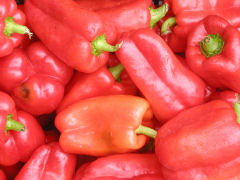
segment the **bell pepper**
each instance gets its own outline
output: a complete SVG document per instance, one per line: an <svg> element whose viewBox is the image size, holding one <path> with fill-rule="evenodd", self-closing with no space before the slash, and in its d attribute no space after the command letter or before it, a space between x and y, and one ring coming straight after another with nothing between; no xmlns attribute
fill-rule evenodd
<svg viewBox="0 0 240 180"><path fill-rule="evenodd" d="M24 162L28 160L34 150L39 146L43 144L45 140L45 136L43 131L38 123L34 117L27 113L22 111L16 111L14 102L10 96L3 92L0 92L0 140L1 138L0 145L0 165L12 165L20 161Z"/></svg>
<svg viewBox="0 0 240 180"><path fill-rule="evenodd" d="M3 180L7 180L6 176L3 170L0 169L0 179Z"/></svg>
<svg viewBox="0 0 240 180"><path fill-rule="evenodd" d="M140 29L142 30L133 31L124 35L119 41L123 42L122 47L115 53L128 73L132 80L141 92L146 98L150 104L156 117L159 121L164 122L171 118L181 111L185 109L202 103L205 95L205 84L202 80L189 70L183 66L167 45L162 38L152 31L148 29Z"/></svg>
<svg viewBox="0 0 240 180"><path fill-rule="evenodd" d="M226 91L217 91L211 94L209 98L209 100L216 100L218 99L223 100L227 102L232 106L233 106L234 102L237 102L238 100L236 94L236 92L228 90L224 90Z"/></svg>
<svg viewBox="0 0 240 180"><path fill-rule="evenodd" d="M145 125L149 126L151 124L152 112L147 101L144 99L139 97L128 95L113 95L111 96L100 96L79 101L60 112L55 119L55 126L61 133L59 143L63 150L70 153L82 154L96 156L101 156L116 153L120 153L131 152L139 149L144 146L148 138L142 134L147 134L150 136L155 137L156 133L150 129L144 126Z"/></svg>
<svg viewBox="0 0 240 180"><path fill-rule="evenodd" d="M151 6L152 0L137 0L139 1L131 0L122 0L118 1L110 0L92 0L91 3L80 0L77 0L77 2L82 8L94 10L97 13L104 19L105 19L115 26L117 31L117 40L121 35L122 33L143 28L153 28L158 21L165 16L168 10L168 5L166 4L156 9Z"/></svg>
<svg viewBox="0 0 240 180"><path fill-rule="evenodd" d="M174 171L169 170L163 167L162 170L163 173L166 178L166 179L171 180L209 180L209 179L214 180L235 180L239 179L240 175L239 171L240 165L240 157L237 158L227 163L219 164L218 164L214 166L210 166L197 168L193 168L184 170Z"/></svg>
<svg viewBox="0 0 240 180"><path fill-rule="evenodd" d="M95 71L101 67L107 62L108 56L108 52L115 52L120 46L120 44L113 46L109 44L115 41L116 37L116 28L111 24L95 12L83 9L73 0L50 0L52 1L44 0L39 1L37 0L27 0L24 5L27 18L30 25L33 30L39 38L46 46L53 53L64 62L71 67L81 72L89 73Z"/></svg>
<svg viewBox="0 0 240 180"><path fill-rule="evenodd" d="M208 103L193 107L193 108L185 110L164 124L158 131L155 142L155 151L161 165L170 171L167 176L164 175L166 179L176 180L174 175L183 172L187 172L182 178L181 180L187 179L185 180L196 179L187 177L192 177L190 173L192 169L202 169L204 173L208 174L207 177L198 179L213 179L211 171L215 171L215 175L225 174L224 169L230 169L235 167L228 166L230 162L239 157L240 143L240 103L234 103L234 110L227 102L220 100L215 100ZM236 175L236 172L229 170L226 174L232 175ZM239 178L239 170L237 174ZM196 171L192 171L193 174ZM231 179L230 177L225 179Z"/></svg>
<svg viewBox="0 0 240 180"><path fill-rule="evenodd" d="M40 42L37 42L30 45L26 50L20 49L15 49L11 55L5 57L0 60L0 77L1 75L0 84L0 89L7 92L11 94L19 108L34 115L48 114L54 111L62 99L64 94L64 88L67 83L70 79L73 73L72 69L67 66L56 57Z"/></svg>
<svg viewBox="0 0 240 180"><path fill-rule="evenodd" d="M13 180L20 170L24 164L23 162L19 162L15 164L10 166L2 166L1 164L0 169L2 169L4 171L8 180ZM1 177L0 179L2 180Z"/></svg>
<svg viewBox="0 0 240 180"><path fill-rule="evenodd" d="M108 69L105 66L93 73L87 74L77 72L75 75L67 88L66 92L63 99L57 109L57 113L61 111L70 105L80 100L92 97L107 95L124 94L129 94L136 95L137 90L134 84L129 80L122 81L121 83L116 81L117 80L118 80L120 75L124 68L121 64L119 64L115 66Z"/></svg>
<svg viewBox="0 0 240 180"><path fill-rule="evenodd" d="M218 16L213 15L207 17L200 22L192 31L189 35L187 47L186 52L186 59L189 66L192 70L202 78L210 85L216 88L224 89L228 88L234 90L232 91L240 92L240 88L238 84L240 83L239 76L240 66L240 53L236 47L240 47L240 35L237 29L232 26L224 19Z"/></svg>
<svg viewBox="0 0 240 180"><path fill-rule="evenodd" d="M78 169L73 179L74 180L86 179L93 180L108 178L131 179L137 176L146 175L157 175L159 176L159 180L161 180L161 167L155 155L153 154L141 154L134 153L130 154L121 154L108 156L99 158L96 160L87 164L85 164Z"/></svg>
<svg viewBox="0 0 240 180"><path fill-rule="evenodd" d="M222 17L229 21L233 26L238 27L240 26L240 18L239 20L240 12L240 4L238 0L225 1L213 0L215 1L209 0L195 0L187 1L189 0L184 1L174 0L168 0L168 2L171 2L171 7L176 19L176 26L174 27L170 37L172 42L168 44L172 49L172 46L176 48L176 43L177 45L178 51L176 52L184 52L186 47L188 35L197 23L206 17L210 15L217 15Z"/></svg>
<svg viewBox="0 0 240 180"><path fill-rule="evenodd" d="M28 179L35 180L48 180L52 179L65 180L71 180L75 170L76 162L76 156L65 152L62 150L57 142L52 142L51 144L45 145L40 146L33 154L20 171L16 177L15 180L24 180Z"/></svg>
<svg viewBox="0 0 240 180"><path fill-rule="evenodd" d="M13 50L15 48L20 45L22 40L23 40L24 35L22 34L28 34L30 38L32 34L29 29L25 26L23 25L26 23L26 19L25 15L22 11L18 9L16 2L13 0L1 0L0 5L1 8L0 15L0 57L3 57L10 54Z"/></svg>

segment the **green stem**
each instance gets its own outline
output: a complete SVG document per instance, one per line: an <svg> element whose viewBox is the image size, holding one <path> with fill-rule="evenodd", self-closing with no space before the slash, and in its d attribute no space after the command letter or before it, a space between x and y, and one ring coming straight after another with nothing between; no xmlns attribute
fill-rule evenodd
<svg viewBox="0 0 240 180"><path fill-rule="evenodd" d="M201 41L200 42L200 47L201 51L207 58L217 55L221 53L224 45L224 41L219 34L210 34Z"/></svg>
<svg viewBox="0 0 240 180"><path fill-rule="evenodd" d="M107 43L106 38L107 37L103 34L101 35L100 35L93 40L91 44L92 44L92 53L97 56L99 56L102 52L106 51L104 52L114 52L116 51L121 47L122 43L118 44L117 44L114 46L111 45Z"/></svg>
<svg viewBox="0 0 240 180"><path fill-rule="evenodd" d="M151 128L141 125L135 130L136 135L137 134L142 134L152 138L155 139L157 134L157 131Z"/></svg>
<svg viewBox="0 0 240 180"><path fill-rule="evenodd" d="M165 35L171 33L172 31L171 32L171 27L172 27L176 25L176 18L175 17L171 17L169 18L163 22L163 23L161 27L161 35Z"/></svg>
<svg viewBox="0 0 240 180"><path fill-rule="evenodd" d="M108 68L108 69L112 74L114 78L116 81L120 79L119 78L121 74L121 73L124 69L124 66L122 64L118 64L118 65Z"/></svg>
<svg viewBox="0 0 240 180"><path fill-rule="evenodd" d="M154 9L151 7L149 7L150 12L151 16L150 27L152 29L160 19L164 17L168 11L168 4L166 3L164 4L160 7L156 9Z"/></svg>
<svg viewBox="0 0 240 180"><path fill-rule="evenodd" d="M13 115L12 114L8 114L10 115L7 115L7 120L5 130L5 134L7 134L7 131L10 130L20 131L24 131L25 129L24 125L19 122L12 119Z"/></svg>
<svg viewBox="0 0 240 180"><path fill-rule="evenodd" d="M237 99L237 102L234 102L233 107L234 105L234 109L236 113L237 117L237 121L240 125L240 105L239 96L237 92L235 95Z"/></svg>
<svg viewBox="0 0 240 180"><path fill-rule="evenodd" d="M20 25L14 22L14 21L13 17L6 17L5 22L4 34L8 37L10 37L13 33L24 34L28 34L30 39L31 39L32 35L32 34L28 28L26 26Z"/></svg>

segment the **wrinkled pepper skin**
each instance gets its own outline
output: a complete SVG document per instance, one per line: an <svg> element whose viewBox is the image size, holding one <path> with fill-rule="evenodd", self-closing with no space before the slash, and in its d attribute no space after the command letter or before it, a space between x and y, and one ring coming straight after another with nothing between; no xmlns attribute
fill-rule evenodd
<svg viewBox="0 0 240 180"><path fill-rule="evenodd" d="M144 99L139 97L127 95L114 95L110 96L100 96L79 101L60 112L55 119L55 126L61 133L59 142L64 151L71 153L99 156L107 155L115 153L120 153L131 152L139 149L144 146L147 140L147 136L138 134L134 131L142 124L147 125L151 122L152 116L152 112L147 101Z"/></svg>
<svg viewBox="0 0 240 180"><path fill-rule="evenodd" d="M141 154L134 153L130 154L121 154L108 156L99 158L96 160L92 162L82 165L77 171L73 179L74 180L83 180L87 179L89 180L106 179L129 179L133 178L137 176L152 175L157 175L161 176L161 167L155 155L153 154Z"/></svg>
<svg viewBox="0 0 240 180"><path fill-rule="evenodd" d="M49 180L53 179L64 180L70 180L72 179L76 164L76 156L71 154L66 153L62 150L57 142L53 142L51 143L40 147L36 150L28 161L23 167L20 171L18 175L16 176L15 180L24 180L28 179L35 180Z"/></svg>
<svg viewBox="0 0 240 180"><path fill-rule="evenodd" d="M46 0L26 0L24 5L25 7L25 12L28 21L34 31L41 41L45 44L48 49L69 66L81 72L89 73L95 71L101 67L107 62L108 56L108 52L103 52L97 56L92 53L92 47L91 42L98 36L105 34L107 42L110 43L114 42L116 38L116 28L95 12L83 9L73 0L54 0L50 1ZM43 27L42 24L46 24Z"/></svg>
<svg viewBox="0 0 240 180"><path fill-rule="evenodd" d="M125 80L124 82L124 78L121 83L116 81L115 81L114 77L108 69L105 66L96 71L97 72L87 74L78 72L74 75L73 79L70 82L63 99L57 109L57 112L59 112L78 101L81 100L93 97L100 96L110 95L125 94L136 95L137 91L137 89L130 80Z"/></svg>
<svg viewBox="0 0 240 180"><path fill-rule="evenodd" d="M216 100L208 103L193 107L180 113L175 117L166 123L158 130L155 146L155 151L161 165L177 174L182 171L190 171L192 169L200 168L213 170L217 167L220 167L219 172L214 172L217 174L222 174L221 169L228 168L227 165L220 165L223 164L228 163L239 157L240 143L240 126L237 120L237 115L233 108L226 102L221 100ZM164 177L168 180L168 175ZM170 172L169 177L172 176ZM187 178L190 174L186 175ZM211 172L209 176L211 177ZM232 167L229 167L230 170Z"/></svg>
<svg viewBox="0 0 240 180"><path fill-rule="evenodd" d="M64 88L65 86L72 76L73 70L66 65L57 58L50 52L46 48L43 44L39 42L35 42L29 46L26 50L19 49L15 49L11 55L5 57L0 60L0 89L7 92L11 94L15 101L18 108L19 108L34 115L38 115L51 113L55 110L62 99L64 94Z"/></svg>
<svg viewBox="0 0 240 180"><path fill-rule="evenodd" d="M16 33L9 32L9 37L4 33L6 25L5 21L7 17L12 17L14 22L18 24L23 25L26 23L26 19L25 15L22 11L18 9L16 2L13 0L1 0L0 5L0 57L3 57L10 54L13 50L15 48L20 45L24 37L24 35ZM28 29L25 26L26 30Z"/></svg>
<svg viewBox="0 0 240 180"><path fill-rule="evenodd" d="M0 180L7 180L6 176L3 170L0 169Z"/></svg>
<svg viewBox="0 0 240 180"><path fill-rule="evenodd" d="M183 66L181 62L177 58L161 37L152 31L147 29L141 29L124 35L120 40L123 44L120 49L115 53L123 65L134 83L150 103L153 110L154 114L159 121L164 122L171 118L181 111L185 109L202 103L205 95L205 85L203 81L189 70Z"/></svg>
<svg viewBox="0 0 240 180"><path fill-rule="evenodd" d="M106 2L106 0L95 0L90 2L95 3L95 4L90 8L95 10L95 12L99 14L103 19L105 19L115 26L117 31L117 40L121 35L122 33L143 28L150 28L151 15L149 9L150 6L152 1L150 0L137 0L139 1L131 0L122 0L113 2L113 1ZM89 8L90 3L88 3L88 4L81 0L78 0L79 5L83 8ZM98 6L99 3L103 3L103 4Z"/></svg>
<svg viewBox="0 0 240 180"><path fill-rule="evenodd" d="M1 141L0 142L0 164L7 166L15 164L19 161L26 162L30 157L33 151L40 146L45 143L45 135L43 130L34 117L27 113L22 111L16 111L14 102L10 96L5 93L1 92L0 93L0 137ZM6 124L8 115L13 115L12 119L21 123L25 128L25 130L20 132L13 130L9 130L5 133Z"/></svg>
<svg viewBox="0 0 240 180"><path fill-rule="evenodd" d="M188 64L192 71L199 75L202 78L210 85L216 88L225 89L227 88L240 93L240 86L239 88L240 78L240 52L236 47L240 47L240 34L237 29L232 26L224 19L218 16L213 15L207 17L200 22L192 31L189 35L187 47L186 52L186 59ZM220 52L217 54L213 53L211 57L207 57L204 55L205 51L209 52L206 50L202 52L202 49L199 43L202 42L211 35L215 35L218 34L223 42L224 43L223 47L219 48Z"/></svg>
<svg viewBox="0 0 240 180"><path fill-rule="evenodd" d="M167 180L173 180L234 180L238 180L240 177L239 169L240 167L240 157L237 157L237 158L227 163L225 163L213 166L209 166L200 168L193 168L184 170L174 171L169 170L165 168L162 168L162 171Z"/></svg>
<svg viewBox="0 0 240 180"><path fill-rule="evenodd" d="M171 38L172 43L168 43L171 48L175 46L177 44L182 44L176 52L184 52L186 47L188 34L197 23L206 17L210 15L217 15L222 17L229 21L234 27L239 27L240 25L240 2L237 0L226 1L212 0L195 0L191 1L187 0L182 1L176 0L169 0L171 3L172 11L176 18L176 22L177 24L173 29L173 31L170 38Z"/></svg>

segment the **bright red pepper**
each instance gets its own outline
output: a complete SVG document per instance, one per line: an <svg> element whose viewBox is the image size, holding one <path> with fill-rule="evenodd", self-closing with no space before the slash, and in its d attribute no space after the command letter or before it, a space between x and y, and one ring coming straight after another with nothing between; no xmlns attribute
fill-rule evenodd
<svg viewBox="0 0 240 180"><path fill-rule="evenodd" d="M0 145L0 165L12 165L20 161L24 162L28 160L34 150L39 146L45 143L45 136L43 131L38 123L34 117L29 114L22 111L15 111L15 104L11 97L5 93L0 92L0 140L1 138ZM22 132L16 132L20 130Z"/></svg>
<svg viewBox="0 0 240 180"><path fill-rule="evenodd" d="M110 0L92 0L91 3L80 0L77 0L77 2L81 7L85 9L89 9L93 10L99 14L103 19L105 19L115 26L117 31L117 40L121 35L122 33L143 28L153 28L158 21L163 17L164 17L168 10L168 6L166 4L161 7L157 9L150 7L152 1L150 0L122 0L118 1Z"/></svg>
<svg viewBox="0 0 240 180"><path fill-rule="evenodd" d="M161 167L155 155L153 154L137 154L133 153L131 154L126 154L106 156L106 157L99 158L91 163L85 164L78 169L75 176L74 176L73 180L87 179L91 180L104 179L119 179L117 178L126 179L131 179L137 176L141 176L141 175L145 176L150 175L158 175L159 179L160 180L161 180Z"/></svg>
<svg viewBox="0 0 240 180"><path fill-rule="evenodd" d="M2 166L1 164L0 168L4 171L6 175L8 180L13 180L20 170L24 164L25 163L19 162L15 164L10 166Z"/></svg>
<svg viewBox="0 0 240 180"><path fill-rule="evenodd" d="M227 102L232 106L233 106L234 102L237 102L238 100L236 94L236 92L228 90L224 90L226 91L217 91L211 94L209 98L209 100L216 100L218 99L223 100Z"/></svg>
<svg viewBox="0 0 240 180"><path fill-rule="evenodd" d="M240 128L239 121L240 123L239 112L240 108L238 103L234 105L236 112L233 109L226 101L216 100L208 103L191 108L180 113L175 117L163 125L158 131L156 139L155 150L157 156L160 162L165 168L169 169L169 174L164 176L166 179L177 180L169 177L173 177L179 173L183 172L184 175L181 180L192 180L191 175L191 169L202 170L207 174L207 178L198 178L201 179L216 179L209 177L226 173L232 177L239 176L239 172L229 170L227 173L224 169L235 169L227 165L229 163L239 157L240 143ZM210 171L216 171L212 174ZM208 175L208 168L210 173Z"/></svg>
<svg viewBox="0 0 240 180"><path fill-rule="evenodd" d="M18 175L16 176L15 180L24 180L28 179L35 180L48 180L52 179L65 180L71 180L75 170L76 162L76 156L71 154L66 153L62 150L57 142L53 142L51 143L40 147L36 150L28 161L23 167L20 171Z"/></svg>
<svg viewBox="0 0 240 180"><path fill-rule="evenodd" d="M7 180L6 176L3 170L0 169L0 180Z"/></svg>
<svg viewBox="0 0 240 180"><path fill-rule="evenodd" d="M210 85L216 88L220 88L224 89L229 88L237 92L240 92L240 88L238 84L240 83L240 51L235 47L240 47L240 34L237 29L232 26L224 19L218 16L212 15L202 20L193 30L189 35L186 53L186 59L189 66L192 70L202 78Z"/></svg>
<svg viewBox="0 0 240 180"><path fill-rule="evenodd" d="M38 42L32 44L25 50L19 49L15 49L11 55L5 57L0 60L0 89L5 91L11 94L14 99L16 103L18 108L35 115L47 114L53 112L56 108L62 99L64 94L64 87L70 79L73 72L71 68L70 68L58 59L50 52L46 48L42 43Z"/></svg>
<svg viewBox="0 0 240 180"><path fill-rule="evenodd" d="M184 51L186 47L187 38L189 33L199 21L210 15L217 15L222 17L229 21L233 26L238 27L240 26L240 1L238 0L225 1L217 0L190 0L192 1L186 0L182 1L176 0L168 0L168 2L171 2L172 11L176 17L176 24L177 24L173 29L173 31L171 35L172 36L170 41L172 41L169 45L171 48L173 45L173 51L175 48L177 43L178 52L184 52Z"/></svg>
<svg viewBox="0 0 240 180"><path fill-rule="evenodd" d="M116 28L110 23L104 19L98 14L95 12L86 10L82 8L73 0L50 0L52 1L44 0L39 1L37 0L27 0L25 3L25 11L29 23L34 31L42 42L58 57L67 64L81 72L91 73L102 67L107 62L108 54L106 51L112 52L117 50L121 45L112 46L106 42L112 43L116 38Z"/></svg>
<svg viewBox="0 0 240 180"><path fill-rule="evenodd" d="M203 81L189 70L182 65L161 37L160 37L152 31L147 29L142 29L124 35L119 41L123 41L123 45L116 53L117 56L133 81L142 93L150 103L154 113L158 120L164 122L171 118L184 109L196 105L200 104L203 102L205 91L205 85Z"/></svg>
<svg viewBox="0 0 240 180"><path fill-rule="evenodd" d="M20 45L20 44L23 39L24 35L21 34L28 34L31 38L31 34L29 30L26 26L22 26L26 23L26 18L24 14L21 10L19 10L15 1L13 0L1 0L0 5L0 57L2 57L10 54L13 50L15 48Z"/></svg>
<svg viewBox="0 0 240 180"><path fill-rule="evenodd" d="M240 157L238 156L239 157L227 163L225 163L213 166L208 167L193 168L184 170L174 171L169 170L165 168L162 168L162 171L167 180L173 180L221 180L237 180L240 178L240 174L239 170L240 166Z"/></svg>
<svg viewBox="0 0 240 180"><path fill-rule="evenodd" d="M80 100L86 99L92 97L107 95L127 94L136 95L137 89L135 85L127 78L123 79L121 79L121 83L116 81L117 80L118 80L121 73L124 67L120 64L118 65L109 69L108 70L105 66L101 68L95 72L90 74L79 73L77 72L70 83L66 93L57 110L58 113L70 105Z"/></svg>
<svg viewBox="0 0 240 180"><path fill-rule="evenodd" d="M147 136L143 135L141 124L146 125L151 124L152 116L152 112L147 101L144 99L139 97L127 95L114 95L110 96L100 96L79 101L65 109L58 114L55 119L55 126L61 133L59 141L61 146L66 152L79 154L83 154L97 156L101 156L116 153L132 152L143 147L147 140ZM155 136L155 132L147 131L150 135Z"/></svg>

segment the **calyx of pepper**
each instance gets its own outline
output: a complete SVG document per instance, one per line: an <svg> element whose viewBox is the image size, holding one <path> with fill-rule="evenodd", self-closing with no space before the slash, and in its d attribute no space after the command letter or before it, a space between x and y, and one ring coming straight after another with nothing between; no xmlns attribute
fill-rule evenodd
<svg viewBox="0 0 240 180"><path fill-rule="evenodd" d="M7 120L5 129L5 133L6 135L8 130L21 131L25 131L25 126L19 122L12 119L14 117L12 116L14 115L11 114L7 115Z"/></svg>
<svg viewBox="0 0 240 180"><path fill-rule="evenodd" d="M234 110L236 113L237 117L237 121L240 125L240 105L239 96L237 92L235 95L237 99L237 100L238 101L233 103Z"/></svg>
<svg viewBox="0 0 240 180"><path fill-rule="evenodd" d="M118 65L108 68L108 69L112 74L115 80L116 81L120 81L120 77L121 73L124 69L124 66L122 64L118 64Z"/></svg>
<svg viewBox="0 0 240 180"><path fill-rule="evenodd" d="M142 134L154 139L156 138L157 132L157 131L151 128L141 125L135 130L136 135L137 134Z"/></svg>
<svg viewBox="0 0 240 180"><path fill-rule="evenodd" d="M161 27L161 35L166 35L172 32L171 30L171 26L172 27L176 25L176 18L175 17L171 17L169 18L163 22L162 26Z"/></svg>
<svg viewBox="0 0 240 180"><path fill-rule="evenodd" d="M28 34L29 38L30 40L31 38L33 34L33 33L30 32L30 31L26 26L20 25L14 22L14 21L13 17L6 17L5 20L4 34L8 37L10 37L13 33L24 34Z"/></svg>
<svg viewBox="0 0 240 180"><path fill-rule="evenodd" d="M211 34L207 35L201 42L200 40L200 47L201 51L205 57L206 56L208 58L219 54L221 53L224 45L224 41L219 34Z"/></svg>
<svg viewBox="0 0 240 180"><path fill-rule="evenodd" d="M154 28L154 27L158 21L164 17L168 11L168 4L166 3L164 4L160 7L156 9L155 9L151 7L149 7L149 9L151 16L150 27L151 29Z"/></svg>
<svg viewBox="0 0 240 180"><path fill-rule="evenodd" d="M115 44L117 45L113 46L107 43L105 34L101 34L103 35L100 35L94 39L91 43L92 47L92 53L97 56L98 56L103 52L114 52L116 51L121 47L122 43L122 42L119 44Z"/></svg>

